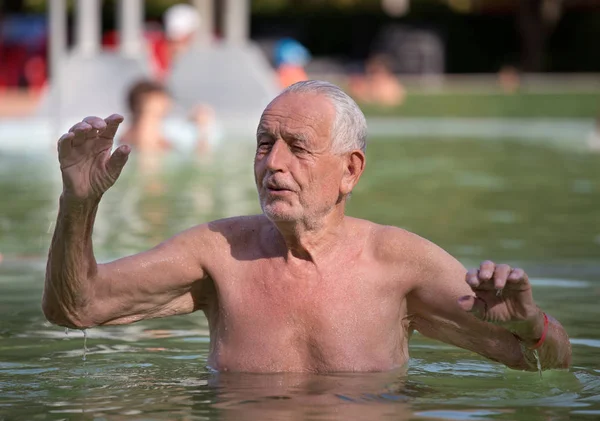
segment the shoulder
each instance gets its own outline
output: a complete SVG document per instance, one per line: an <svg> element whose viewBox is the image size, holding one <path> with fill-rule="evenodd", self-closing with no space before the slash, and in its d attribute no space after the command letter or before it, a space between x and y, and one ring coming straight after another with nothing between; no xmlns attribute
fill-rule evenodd
<svg viewBox="0 0 600 421"><path fill-rule="evenodd" d="M268 225L268 219L263 215L251 215L249 216L241 216L217 220L207 223L205 229L209 230L216 238L220 238L227 241L247 241L255 238L258 233Z"/></svg>
<svg viewBox="0 0 600 421"><path fill-rule="evenodd" d="M190 241L213 244L216 242L237 242L250 239L255 236L259 231L265 227L267 219L262 215L254 215L250 216L242 216L220 219L197 225L186 230L178 234L174 238L186 239Z"/></svg>
<svg viewBox="0 0 600 421"><path fill-rule="evenodd" d="M182 231L160 245L177 244L195 248L204 246L213 247L219 243L224 243L238 242L251 239L265 224L263 215L256 215L254 216L244 216L227 218L213 221L197 225Z"/></svg>
<svg viewBox="0 0 600 421"><path fill-rule="evenodd" d="M163 256L177 254L180 258L197 262L205 268L222 265L232 257L241 260L250 260L259 256L260 252L258 245L259 232L264 229L266 225L264 215L236 217L217 220L197 225L179 233L157 246L158 249L163 251Z"/></svg>
<svg viewBox="0 0 600 421"><path fill-rule="evenodd" d="M370 232L369 247L372 251L374 258L383 265L394 268L400 273L409 273L420 279L427 279L440 273L450 271L455 272L464 270L464 266L455 258L442 248L434 243L414 233L398 227L381 225L371 223Z"/></svg>
<svg viewBox="0 0 600 421"><path fill-rule="evenodd" d="M420 261L425 260L443 250L430 241L416 234L399 227L384 225L373 224L371 229L372 233L371 241L373 250L376 257L383 261Z"/></svg>

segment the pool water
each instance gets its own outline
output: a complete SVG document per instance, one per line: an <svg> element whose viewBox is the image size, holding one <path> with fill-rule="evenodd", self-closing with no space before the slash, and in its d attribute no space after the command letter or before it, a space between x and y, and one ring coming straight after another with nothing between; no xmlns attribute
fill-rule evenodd
<svg viewBox="0 0 600 421"><path fill-rule="evenodd" d="M40 310L46 252L51 237L61 179L53 157L0 156L0 360L0 420L301 420L357 419L384 420L551 420L600 418L600 326L597 322L600 281L600 155L521 142L493 141L378 138L369 145L367 169L348 206L351 215L405 227L441 245L470 267L487 258L523 266L533 279L535 298L542 307L561 321L572 338L573 362L571 370L529 373L510 370L469 352L415 335L411 345L410 365L397 372L325 375L212 373L207 370L208 326L201 313L116 327L96 328L88 330L84 352L84 333L47 324ZM94 236L97 259L104 261L142 250L191 225L226 216L259 212L252 179L252 146L238 144L200 160L170 156L161 161L133 158L116 186L105 197L98 215Z"/></svg>

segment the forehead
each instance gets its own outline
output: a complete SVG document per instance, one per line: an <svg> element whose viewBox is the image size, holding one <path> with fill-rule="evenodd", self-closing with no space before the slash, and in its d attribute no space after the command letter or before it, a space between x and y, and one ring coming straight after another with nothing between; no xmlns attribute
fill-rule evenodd
<svg viewBox="0 0 600 421"><path fill-rule="evenodd" d="M286 93L272 101L265 110L260 120L259 129L273 131L291 131L295 132L312 131L319 135L329 135L332 127L333 120L335 116L335 110L329 99L323 95L311 93Z"/></svg>

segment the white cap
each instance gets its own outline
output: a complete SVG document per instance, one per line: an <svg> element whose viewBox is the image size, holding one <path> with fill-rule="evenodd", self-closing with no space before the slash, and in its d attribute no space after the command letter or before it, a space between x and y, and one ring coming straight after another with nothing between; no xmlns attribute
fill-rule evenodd
<svg viewBox="0 0 600 421"><path fill-rule="evenodd" d="M188 4L182 3L180 4L176 4L167 9L164 16L165 32L168 39L177 39L189 36L197 31L200 26L200 17L196 8Z"/></svg>

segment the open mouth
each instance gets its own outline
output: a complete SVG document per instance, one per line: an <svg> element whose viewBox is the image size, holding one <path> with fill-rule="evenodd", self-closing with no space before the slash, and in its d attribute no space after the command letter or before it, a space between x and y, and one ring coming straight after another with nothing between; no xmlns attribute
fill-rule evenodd
<svg viewBox="0 0 600 421"><path fill-rule="evenodd" d="M274 195L278 195L285 194L293 192L292 190L284 187L272 185L266 185L265 187L269 194Z"/></svg>
<svg viewBox="0 0 600 421"><path fill-rule="evenodd" d="M276 188L268 187L267 189L270 194L281 194L290 193L293 191L288 189L282 188Z"/></svg>
<svg viewBox="0 0 600 421"><path fill-rule="evenodd" d="M277 183L275 180L271 179L269 180L264 180L263 183L263 188L270 194L281 194L290 193L294 192L294 189L290 188L284 183Z"/></svg>

